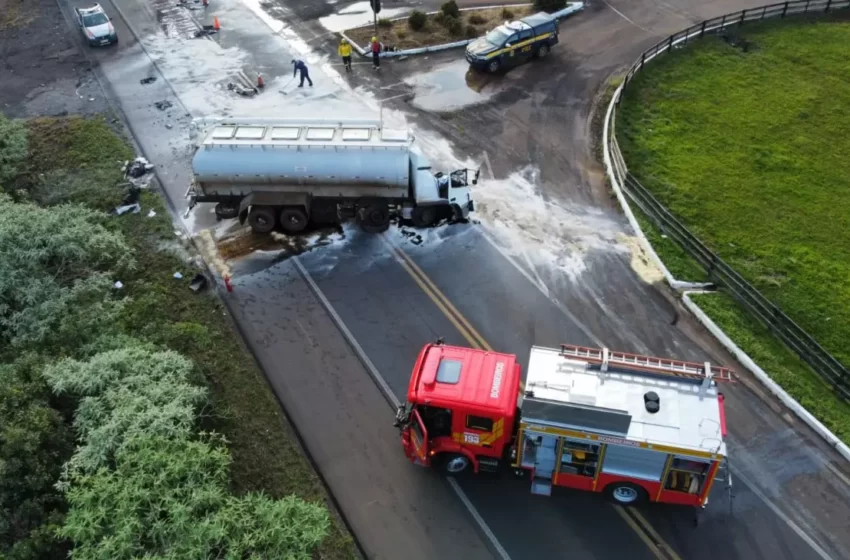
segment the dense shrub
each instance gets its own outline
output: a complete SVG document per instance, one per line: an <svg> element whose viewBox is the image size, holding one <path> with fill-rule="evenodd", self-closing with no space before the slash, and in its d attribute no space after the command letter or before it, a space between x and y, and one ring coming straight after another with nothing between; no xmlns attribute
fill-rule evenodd
<svg viewBox="0 0 850 560"><path fill-rule="evenodd" d="M0 348L8 350L40 346L42 350L63 351L87 342L107 329L121 309L121 302L111 297L113 283L112 272L130 269L133 264L129 248L121 235L108 230L99 223L103 215L80 206L64 205L47 208L13 202L8 196L0 194L0 275Z"/></svg>
<svg viewBox="0 0 850 560"><path fill-rule="evenodd" d="M458 19L452 18L447 18L446 28L452 36L461 36L464 32L464 26L462 22Z"/></svg>
<svg viewBox="0 0 850 560"><path fill-rule="evenodd" d="M427 22L427 15L423 12L416 10L414 10L408 18L408 24L410 28L414 31L418 31L423 30Z"/></svg>
<svg viewBox="0 0 850 560"><path fill-rule="evenodd" d="M503 8L501 14L502 19L507 20L512 20L514 17L514 12L507 8Z"/></svg>
<svg viewBox="0 0 850 560"><path fill-rule="evenodd" d="M377 25L380 27L384 28L388 28L392 27L393 23L390 19L385 18L381 18L377 20Z"/></svg>
<svg viewBox="0 0 850 560"><path fill-rule="evenodd" d="M481 25L486 23L486 19L481 16L477 14L472 14L468 19L469 24L476 25Z"/></svg>
<svg viewBox="0 0 850 560"><path fill-rule="evenodd" d="M478 37L480 33L479 32L477 28L474 25L468 24L465 29L465 33L466 37L470 39Z"/></svg>
<svg viewBox="0 0 850 560"><path fill-rule="evenodd" d="M53 486L59 477L62 463L70 458L73 448L73 434L59 410L51 404L52 397L48 387L39 374L41 360L33 356L25 356L10 364L0 365L0 558L11 560L59 560L66 557L68 546L55 537L56 528L61 524L66 507L63 495Z"/></svg>
<svg viewBox="0 0 850 560"><path fill-rule="evenodd" d="M442 4L440 10L441 13L448 17L455 18L460 18L460 11L458 6L455 0L450 0Z"/></svg>

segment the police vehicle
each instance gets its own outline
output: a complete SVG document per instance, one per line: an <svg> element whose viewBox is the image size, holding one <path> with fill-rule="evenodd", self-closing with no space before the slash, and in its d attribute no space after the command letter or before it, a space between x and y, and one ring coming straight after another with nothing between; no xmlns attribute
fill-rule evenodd
<svg viewBox="0 0 850 560"><path fill-rule="evenodd" d="M533 57L542 58L548 54L552 46L558 43L558 21L552 16L544 12L540 12L517 21L506 22L468 45L465 56L473 68L494 72L523 63Z"/></svg>
<svg viewBox="0 0 850 560"><path fill-rule="evenodd" d="M92 6L87 8L75 8L75 13L79 27L88 42L90 46L97 46L113 44L118 42L117 34L111 20L106 14L100 5L97 3Z"/></svg>

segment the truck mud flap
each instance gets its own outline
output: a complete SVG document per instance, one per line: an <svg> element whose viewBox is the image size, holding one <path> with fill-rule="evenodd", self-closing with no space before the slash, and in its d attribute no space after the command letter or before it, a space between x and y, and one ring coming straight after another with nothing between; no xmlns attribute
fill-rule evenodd
<svg viewBox="0 0 850 560"><path fill-rule="evenodd" d="M238 214L240 225L244 225L247 219L248 214L250 206L253 204L254 198L254 194L250 194L243 198L240 203Z"/></svg>

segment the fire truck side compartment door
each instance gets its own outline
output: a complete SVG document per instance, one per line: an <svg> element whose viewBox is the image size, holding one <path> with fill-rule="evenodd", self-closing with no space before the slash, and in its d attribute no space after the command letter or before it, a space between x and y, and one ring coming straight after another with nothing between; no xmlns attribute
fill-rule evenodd
<svg viewBox="0 0 850 560"><path fill-rule="evenodd" d="M412 412L413 420L410 426L411 437L415 453L418 458L424 465L427 461L429 449L428 446L428 433L424 423L418 411L414 409Z"/></svg>

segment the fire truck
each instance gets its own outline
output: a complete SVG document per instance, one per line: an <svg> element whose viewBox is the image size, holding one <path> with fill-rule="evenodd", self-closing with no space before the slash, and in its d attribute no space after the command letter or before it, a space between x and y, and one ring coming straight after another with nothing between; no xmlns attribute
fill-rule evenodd
<svg viewBox="0 0 850 560"><path fill-rule="evenodd" d="M396 420L406 456L417 465L436 467L449 475L509 470L530 480L530 492L548 497L556 486L602 493L623 506L652 502L705 507L711 488L726 457L724 401L716 382L734 380L731 370L708 363L694 363L570 345L556 349L532 347L523 388L521 367L515 355L446 345L440 341L424 346L417 358L409 384L407 401L397 409Z"/></svg>

